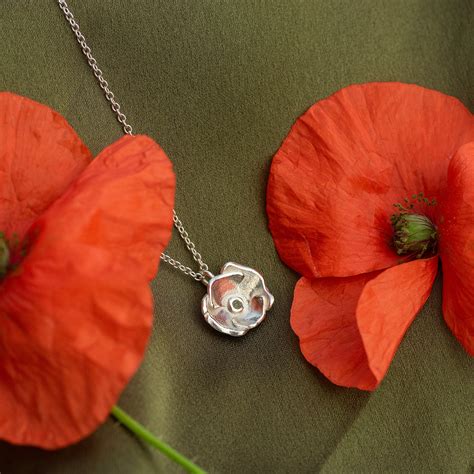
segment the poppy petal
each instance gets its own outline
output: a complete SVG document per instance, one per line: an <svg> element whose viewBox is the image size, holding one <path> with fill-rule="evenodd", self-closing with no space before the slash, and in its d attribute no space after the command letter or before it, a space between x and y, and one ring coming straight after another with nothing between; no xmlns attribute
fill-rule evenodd
<svg viewBox="0 0 474 474"><path fill-rule="evenodd" d="M62 197L58 199L34 225L29 234L31 245L24 260L0 285L0 396L0 438L16 444L27 444L49 449L63 447L86 437L104 421L130 378L134 374L142 359L152 324L152 298L148 282L159 261L159 256L171 236L174 180L170 164L159 147L146 137L125 137L104 151L87 169Z"/></svg>
<svg viewBox="0 0 474 474"><path fill-rule="evenodd" d="M46 214L39 219L32 230L32 234L46 222L52 227L47 235L51 245L55 245L55 239L62 239L66 234L71 239L93 246L107 248L119 258L127 256L134 260L136 266L144 270L151 280L156 273L161 252L166 247L171 235L175 185L175 177L170 160L156 142L144 135L131 136L126 135L103 150L74 184L51 207Z"/></svg>
<svg viewBox="0 0 474 474"><path fill-rule="evenodd" d="M462 146L451 162L449 167L446 199L441 203L440 214L438 221L440 238L440 254L443 271L443 315L448 326L470 355L474 357L474 186L474 142Z"/></svg>
<svg viewBox="0 0 474 474"><path fill-rule="evenodd" d="M50 249L46 252L41 248L25 262L19 274L9 278L0 289L0 355L2 362L0 369L0 438L14 444L31 445L48 449L56 449L76 442L92 433L107 417L125 386L140 364L149 335L152 321L152 301L146 278L133 268L134 261L117 263L107 251L76 243L75 248L66 248L67 256Z"/></svg>
<svg viewBox="0 0 474 474"><path fill-rule="evenodd" d="M304 277L297 283L291 314L291 326L300 339L300 347L305 358L335 384L367 390L374 390L383 378L399 344L406 330L428 297L437 269L437 257L425 260L418 260L390 268L385 271L340 278L324 278L310 280Z"/></svg>
<svg viewBox="0 0 474 474"><path fill-rule="evenodd" d="M330 380L336 384L348 387L356 387L363 390L372 390L377 386L378 382L370 370L355 316L358 301L365 284L376 276L378 272L342 278L320 278L311 280L305 277L301 278L296 285L291 312L291 327L299 338L301 351L306 360L316 367Z"/></svg>
<svg viewBox="0 0 474 474"><path fill-rule="evenodd" d="M474 139L474 116L455 98L414 85L395 83L370 83L350 86L317 103L298 119L273 159L267 193L267 210L270 230L281 258L289 266L306 277L349 276L387 268L397 263L398 257L390 247L392 233L390 218L394 211L393 205L420 192L431 198L437 198L446 177L449 160L461 145Z"/></svg>
<svg viewBox="0 0 474 474"><path fill-rule="evenodd" d="M72 128L61 115L46 106L24 97L7 92L0 92L0 141L2 153L0 163L0 230L10 237L14 233L21 239L32 223L55 199L59 197L70 184L86 167L92 159L91 154Z"/></svg>
<svg viewBox="0 0 474 474"><path fill-rule="evenodd" d="M357 306L356 317L358 326L367 356L369 366L371 371L379 382L382 380L406 331L429 297L438 268L438 256L416 260L387 269L367 284L362 292Z"/></svg>

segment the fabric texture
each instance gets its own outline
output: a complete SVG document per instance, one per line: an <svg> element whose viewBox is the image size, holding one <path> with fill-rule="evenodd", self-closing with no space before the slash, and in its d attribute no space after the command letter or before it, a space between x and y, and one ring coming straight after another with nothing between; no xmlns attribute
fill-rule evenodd
<svg viewBox="0 0 474 474"><path fill-rule="evenodd" d="M151 430L211 473L470 472L474 469L474 363L448 330L441 314L441 280L437 278L432 294L408 331L381 386L371 394L332 385L302 358L288 318L297 276L279 261L268 230L265 212L265 190L270 160L296 118L315 102L350 84L374 81L397 81L414 83L455 96L473 111L474 73L474 8L470 0L350 0L179 1L72 0L68 1L102 69L135 131L155 138L173 162L177 176L176 208L212 271L230 260L261 270L276 301L265 322L242 339L232 339L216 333L202 320L199 303L206 288L164 265L152 285L155 301L155 327L143 365L124 393L119 405ZM120 136L120 130L55 1L3 0L0 4L0 90L10 90L47 104L64 115L94 155ZM90 439L55 453L0 444L1 473L177 473L181 470L158 453L153 452L110 419ZM190 261L182 242L175 236L168 251L186 262Z"/></svg>

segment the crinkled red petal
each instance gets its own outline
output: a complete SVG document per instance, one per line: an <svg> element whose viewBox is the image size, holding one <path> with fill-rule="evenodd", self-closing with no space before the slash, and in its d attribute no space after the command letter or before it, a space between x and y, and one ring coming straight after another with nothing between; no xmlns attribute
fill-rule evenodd
<svg viewBox="0 0 474 474"><path fill-rule="evenodd" d="M441 204L438 220L440 239L440 253L443 271L443 314L448 326L470 355L474 357L474 141L463 146L452 160L449 166L447 192Z"/></svg>
<svg viewBox="0 0 474 474"><path fill-rule="evenodd" d="M385 375L399 345L406 331L429 297L438 268L438 256L416 260L387 269L367 284L362 292L358 302L356 313L357 324L368 360L368 365L375 378L380 382Z"/></svg>
<svg viewBox="0 0 474 474"><path fill-rule="evenodd" d="M51 203L60 196L71 183L86 168L92 157L89 151L65 119L55 111L30 99L7 92L0 92L0 231L6 233L10 238L13 233L21 239L35 219L44 212Z"/></svg>
<svg viewBox="0 0 474 474"><path fill-rule="evenodd" d="M151 139L144 137L125 137L102 152L63 196L40 217L29 233L31 246L21 266L0 284L0 437L12 443L33 445L51 449L74 443L92 432L105 420L120 394L142 360L152 322L152 299L148 280L156 270L160 255L171 236L174 187L174 176L169 162L160 148Z"/></svg>
<svg viewBox="0 0 474 474"><path fill-rule="evenodd" d="M445 182L449 160L460 146L474 139L473 115L457 99L419 86L396 83L370 83L350 86L317 103L298 119L273 160L268 184L267 207L270 229L278 251L284 262L299 273L309 278L325 276L350 276L390 267L398 262L398 257L390 246L392 231L389 218L394 211L393 205L419 192L430 198L439 198L439 193Z"/></svg>
<svg viewBox="0 0 474 474"><path fill-rule="evenodd" d="M373 390L379 383L370 370L355 316L358 301L365 284L379 273L373 273L342 278L322 278L310 280L304 277L299 280L295 289L294 298L291 311L291 327L299 338L301 351L306 360L316 367L330 380L336 384L348 387L356 387L363 390Z"/></svg>
<svg viewBox="0 0 474 474"><path fill-rule="evenodd" d="M418 260L391 268L385 271L340 278L321 278L310 280L304 277L297 283L291 314L291 326L300 339L300 347L305 358L335 384L367 390L374 390L383 379L398 346L406 330L427 299L437 270L437 257L424 260Z"/></svg>

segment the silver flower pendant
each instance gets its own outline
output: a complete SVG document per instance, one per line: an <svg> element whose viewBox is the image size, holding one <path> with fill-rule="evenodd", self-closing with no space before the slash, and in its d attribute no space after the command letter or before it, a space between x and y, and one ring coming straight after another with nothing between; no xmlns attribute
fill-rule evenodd
<svg viewBox="0 0 474 474"><path fill-rule="evenodd" d="M264 320L266 313L273 305L274 297L267 289L263 278L260 274L251 268L234 263L228 261L221 270L221 274L214 276L208 281L207 292L202 301L202 312L206 321L216 330L232 336L241 336L258 325Z"/></svg>

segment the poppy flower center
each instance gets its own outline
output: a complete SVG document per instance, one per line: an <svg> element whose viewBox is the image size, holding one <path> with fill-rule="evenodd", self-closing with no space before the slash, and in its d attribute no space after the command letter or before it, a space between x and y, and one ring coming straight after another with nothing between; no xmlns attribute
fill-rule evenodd
<svg viewBox="0 0 474 474"><path fill-rule="evenodd" d="M9 272L16 270L19 265L27 253L28 247L26 239L22 243L17 235L13 234L9 240L2 231L0 233L0 280L4 278Z"/></svg>
<svg viewBox="0 0 474 474"><path fill-rule="evenodd" d="M415 212L415 208L421 208L421 206L435 206L437 203L435 198L431 200L425 197L422 193L412 195L412 201L405 197L404 204L397 203L393 205L400 211L390 217L393 229L393 235L392 244L398 255L419 258L430 255L437 254L438 234L436 226L433 223L426 215Z"/></svg>
<svg viewBox="0 0 474 474"><path fill-rule="evenodd" d="M421 258L427 255L432 255L436 253L438 238L438 233L435 226L428 217L418 214L399 214L392 221L394 232L393 241L393 245L398 255L409 255L417 258Z"/></svg>
<svg viewBox="0 0 474 474"><path fill-rule="evenodd" d="M0 234L0 278L4 277L6 274L9 268L10 260L10 252L8 244L3 234L1 232Z"/></svg>

